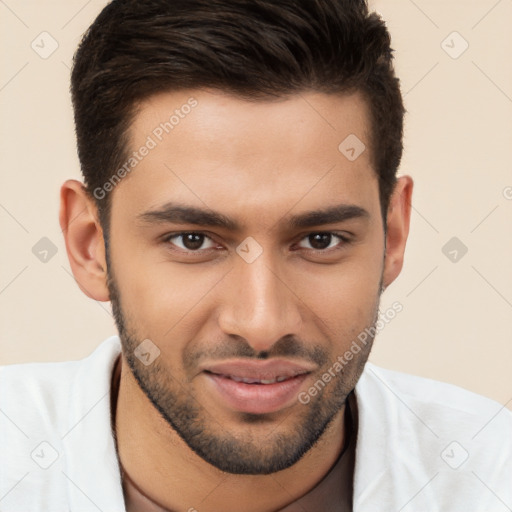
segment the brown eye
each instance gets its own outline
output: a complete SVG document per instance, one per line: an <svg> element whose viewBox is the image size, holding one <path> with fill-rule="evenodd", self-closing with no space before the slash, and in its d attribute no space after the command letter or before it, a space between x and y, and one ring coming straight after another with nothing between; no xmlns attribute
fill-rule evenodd
<svg viewBox="0 0 512 512"><path fill-rule="evenodd" d="M182 249L188 251L197 251L200 249L207 249L213 247L214 245L213 241L207 236L201 233L188 232L177 234L171 235L165 240ZM204 245L206 241L206 248Z"/></svg>
<svg viewBox="0 0 512 512"><path fill-rule="evenodd" d="M312 233L302 239L299 245L304 248L323 251L323 250L332 248L342 244L348 240L340 235L332 233L326 232L320 232L318 233ZM305 241L308 245L302 245Z"/></svg>

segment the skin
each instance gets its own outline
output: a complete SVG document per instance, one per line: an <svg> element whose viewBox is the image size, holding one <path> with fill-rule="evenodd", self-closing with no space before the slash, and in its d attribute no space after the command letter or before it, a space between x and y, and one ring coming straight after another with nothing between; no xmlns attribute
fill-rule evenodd
<svg viewBox="0 0 512 512"><path fill-rule="evenodd" d="M341 373L306 405L296 401L279 411L250 417L227 406L201 370L201 365L236 357L276 357L316 364L300 391L309 389L377 316L380 293L400 274L409 227L412 181L407 175L399 178L390 202L385 233L380 207L377 178L372 166L367 104L358 93L342 96L308 92L275 101L251 102L215 91L196 90L157 94L141 104L130 131L130 146L133 151L143 145L156 126L193 96L199 104L113 189L108 261L96 208L79 181L69 180L62 186L60 218L72 271L81 289L91 298L106 302L112 297L123 346L120 385L116 414L116 430L120 460L131 478L146 495L169 509L211 511L260 511L278 510L311 490L332 467L344 445L345 396L354 388L368 357L371 344L354 356ZM170 202L216 211L238 223L238 230L191 223L149 222L140 216ZM367 212L362 216L297 229L290 223L290 217L342 204L357 206ZM366 150L352 163L337 148L350 133L366 143ZM160 356L148 367L134 357L134 350L143 339L149 339L160 349ZM249 264L235 250L248 236L254 238L264 251ZM184 239L170 234L192 232L207 234L199 251L187 250ZM328 249L319 248L309 236L319 232L338 233L349 240L327 236ZM186 410L200 427L194 447L186 436L189 427ZM298 455L307 436L313 441L303 456ZM219 467L222 459L227 465L241 460L243 467ZM279 452L283 467L276 471L274 454ZM198 455L198 446L210 453Z"/></svg>

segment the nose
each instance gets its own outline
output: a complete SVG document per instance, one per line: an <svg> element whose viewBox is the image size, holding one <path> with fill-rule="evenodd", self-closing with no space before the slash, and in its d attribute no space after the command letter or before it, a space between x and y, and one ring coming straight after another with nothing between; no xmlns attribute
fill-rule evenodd
<svg viewBox="0 0 512 512"><path fill-rule="evenodd" d="M270 350L275 343L284 336L291 335L297 335L301 324L300 299L293 293L293 284L277 271L269 258L264 257L264 253L250 264L241 259L235 263L235 268L229 274L229 278L223 291L221 311L219 317L219 325L224 333L243 337L251 346L257 352Z"/></svg>

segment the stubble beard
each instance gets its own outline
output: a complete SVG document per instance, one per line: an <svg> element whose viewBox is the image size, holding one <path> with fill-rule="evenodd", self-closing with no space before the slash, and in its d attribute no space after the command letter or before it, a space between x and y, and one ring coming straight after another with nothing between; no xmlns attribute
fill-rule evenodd
<svg viewBox="0 0 512 512"><path fill-rule="evenodd" d="M264 475L287 469L297 462L320 440L343 408L348 395L353 389L362 372L373 343L373 337L368 341L358 357L345 367L351 372L342 371L306 405L296 403L289 414L296 414L297 418L292 427L285 427L287 416L280 418L274 414L239 414L239 428L231 432L211 415L206 404L200 404L192 394L186 381L181 382L172 376L172 372L159 357L149 366L143 365L135 355L135 350L144 339L130 328L123 313L119 291L111 271L108 271L108 286L113 313L121 341L124 355L133 376L147 398L167 423L198 456L220 470L231 474ZM323 347L317 346L311 353L320 367L328 367L336 358L327 353ZM269 424L273 423L273 427L267 435L257 435L259 424ZM287 343L287 354L279 355L297 356L297 344ZM376 300L370 328L376 325L380 293Z"/></svg>

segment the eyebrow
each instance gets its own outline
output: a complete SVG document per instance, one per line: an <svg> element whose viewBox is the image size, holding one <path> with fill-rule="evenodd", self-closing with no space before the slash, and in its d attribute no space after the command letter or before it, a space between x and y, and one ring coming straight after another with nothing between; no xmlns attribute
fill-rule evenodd
<svg viewBox="0 0 512 512"><path fill-rule="evenodd" d="M137 219L143 223L152 224L168 223L183 224L192 224L204 226L223 228L232 231L241 231L241 226L236 221L220 213L213 210L171 203L167 203L160 208L144 212L138 215ZM369 212L360 206L348 204L342 204L322 209L315 210L291 216L285 216L281 218L280 223L287 223L294 228L306 228L320 225L336 223L359 218L369 218Z"/></svg>

